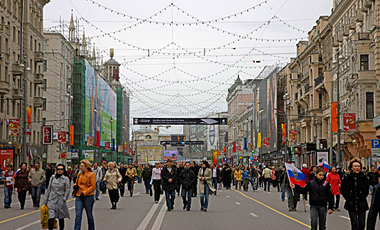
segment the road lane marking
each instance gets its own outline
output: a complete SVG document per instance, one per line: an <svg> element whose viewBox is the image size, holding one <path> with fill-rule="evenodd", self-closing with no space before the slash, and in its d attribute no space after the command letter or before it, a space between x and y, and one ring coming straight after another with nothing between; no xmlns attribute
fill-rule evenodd
<svg viewBox="0 0 380 230"><path fill-rule="evenodd" d="M137 230L145 230L147 226L152 218L158 207L163 199L159 199L161 200L156 204L154 204L148 213L142 221L138 227Z"/></svg>
<svg viewBox="0 0 380 230"><path fill-rule="evenodd" d="M234 189L230 189L232 190L251 200L271 210L283 216L300 224L310 229L311 227L311 226L300 221L281 212L261 202L248 196L241 192Z"/></svg>
<svg viewBox="0 0 380 230"><path fill-rule="evenodd" d="M164 204L161 209L151 229L154 230L160 230L164 217L166 213L166 205Z"/></svg>
<svg viewBox="0 0 380 230"><path fill-rule="evenodd" d="M350 220L350 218L348 217L339 215L341 216L338 216L344 219Z"/></svg>
<svg viewBox="0 0 380 230"><path fill-rule="evenodd" d="M19 228L15 229L16 230L22 230L27 228L33 225L41 223L41 220L37 220L37 221L30 223ZM75 206L71 207L67 210L71 210L75 208Z"/></svg>
<svg viewBox="0 0 380 230"><path fill-rule="evenodd" d="M236 203L235 204L240 205L242 204L238 202L234 202Z"/></svg>
<svg viewBox="0 0 380 230"><path fill-rule="evenodd" d="M230 196L225 196L228 198L230 198Z"/></svg>
<svg viewBox="0 0 380 230"><path fill-rule="evenodd" d="M22 215L21 215L11 218L1 221L0 220L0 224L2 224L13 220L18 219L25 216L36 213L41 211L40 208L39 210L31 211L33 212L26 213ZM67 202L75 200L75 198L72 199L68 200L67 201Z"/></svg>
<svg viewBox="0 0 380 230"><path fill-rule="evenodd" d="M252 213L249 214L254 217L258 217L256 214Z"/></svg>

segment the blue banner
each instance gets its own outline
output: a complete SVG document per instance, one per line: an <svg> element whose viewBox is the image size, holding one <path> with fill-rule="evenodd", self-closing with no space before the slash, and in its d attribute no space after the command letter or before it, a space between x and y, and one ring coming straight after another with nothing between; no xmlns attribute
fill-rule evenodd
<svg viewBox="0 0 380 230"><path fill-rule="evenodd" d="M247 150L247 138L245 136L244 141L244 150Z"/></svg>

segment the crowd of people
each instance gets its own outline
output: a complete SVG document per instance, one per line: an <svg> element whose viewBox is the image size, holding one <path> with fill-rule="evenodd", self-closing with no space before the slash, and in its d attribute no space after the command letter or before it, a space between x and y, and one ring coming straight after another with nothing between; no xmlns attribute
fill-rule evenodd
<svg viewBox="0 0 380 230"><path fill-rule="evenodd" d="M58 219L60 229L64 229L64 219L71 217L66 203L70 195L70 190L75 198L75 229L81 229L83 208L86 212L89 229L95 229L95 223L93 213L93 207L100 193L104 194L108 193L111 204L111 209L116 209L119 198L124 196L126 186L132 198L135 183L143 183L145 187L145 192L153 197L153 201L157 204L160 199L160 195L165 194L167 211L173 211L176 195L181 196L184 210L190 211L193 198L199 193L201 207L201 211L207 212L209 205L209 195L217 195L218 190L224 189L229 190L233 185L236 190L250 191L250 186L255 193L260 189L270 192L271 188L280 193L281 201L287 200L289 212L297 211L297 202L309 200L311 224L311 229L325 229L327 213L339 211L340 195L344 196L345 202L344 208L348 211L352 229L364 230L367 222L367 230L375 229L376 219L380 209L380 193L379 174L376 167L372 166L369 172L363 167L361 161L353 158L349 163L347 173L340 167L332 167L329 171L322 167L302 165L301 172L306 176L306 186L304 187L290 183L287 171L284 166L255 166L231 165L225 164L221 167L203 160L199 166L196 162L172 162L170 159L163 163L156 162L155 165L136 165L112 162L104 163L99 167L97 161L92 164L87 160L83 160L72 169L61 164L56 165L55 169L48 164L45 172L37 162L33 166L22 163L17 171L13 171L13 165L7 165L7 170L1 173L1 177L4 182L4 209L11 208L13 190L17 191L20 208L24 210L27 193L31 195L34 209L39 209L41 204L41 194L45 194L42 204L47 205L49 217L48 225L51 230L54 226L54 219ZM369 194L371 195L370 206L366 200ZM366 219L366 213L369 209L369 212Z"/></svg>

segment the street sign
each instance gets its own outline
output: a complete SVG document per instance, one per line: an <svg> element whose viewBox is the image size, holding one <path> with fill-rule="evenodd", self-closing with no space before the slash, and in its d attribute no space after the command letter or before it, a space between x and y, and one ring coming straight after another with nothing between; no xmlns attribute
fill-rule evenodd
<svg viewBox="0 0 380 230"><path fill-rule="evenodd" d="M136 125L227 125L227 118L134 118L133 120L133 124Z"/></svg>
<svg viewBox="0 0 380 230"><path fill-rule="evenodd" d="M176 144L185 145L204 145L204 141L185 141L181 142L175 141L161 141L160 144L163 145L178 145Z"/></svg>
<svg viewBox="0 0 380 230"><path fill-rule="evenodd" d="M380 139L372 139L371 142L371 146L372 160L375 161L380 161Z"/></svg>

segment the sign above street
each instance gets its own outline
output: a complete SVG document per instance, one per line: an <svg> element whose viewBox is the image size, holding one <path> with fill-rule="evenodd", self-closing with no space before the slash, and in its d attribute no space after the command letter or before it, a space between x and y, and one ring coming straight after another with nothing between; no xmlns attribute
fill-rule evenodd
<svg viewBox="0 0 380 230"><path fill-rule="evenodd" d="M204 145L204 141L184 141L180 142L176 141L161 141L160 144L163 145L176 145L174 146L179 145Z"/></svg>
<svg viewBox="0 0 380 230"><path fill-rule="evenodd" d="M371 142L371 146L372 160L375 161L380 161L380 139L372 139Z"/></svg>
<svg viewBox="0 0 380 230"><path fill-rule="evenodd" d="M136 125L227 125L227 118L134 118L133 120L133 124Z"/></svg>

